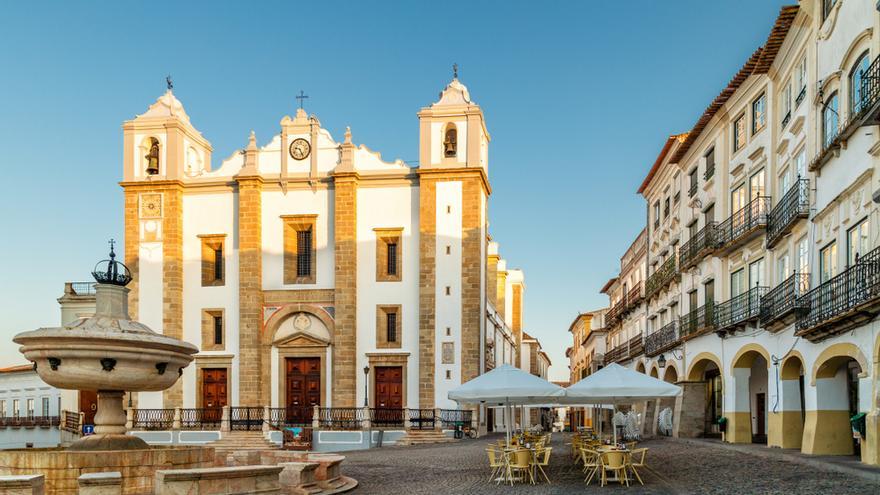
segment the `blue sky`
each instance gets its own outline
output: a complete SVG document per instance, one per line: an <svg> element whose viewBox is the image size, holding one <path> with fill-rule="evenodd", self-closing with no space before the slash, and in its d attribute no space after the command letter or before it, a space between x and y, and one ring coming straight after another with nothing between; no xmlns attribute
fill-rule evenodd
<svg viewBox="0 0 880 495"><path fill-rule="evenodd" d="M93 264L106 254L108 237L122 238L121 122L143 112L164 90L166 73L173 76L176 94L183 102L193 122L214 145L214 165L244 145L252 128L261 144L278 131L281 117L293 113L300 88L310 95L307 106L338 139L349 124L355 139L390 158L418 161L417 109L432 102L451 76L452 62L460 64L460 77L484 111L492 139L490 151L490 229L510 267L525 269L527 286L524 315L528 332L541 340L553 361L552 376L568 377L564 349L571 343L567 328L577 312L601 307L606 301L597 291L619 268L619 257L643 226L645 203L635 192L668 134L688 131L704 108L767 36L782 1L633 0L562 2L465 1L423 2L75 2L5 3L0 12L0 68L0 145L4 187L0 199L0 333L5 336L59 322L57 301L66 280L87 280ZM21 361L13 346L3 346L0 365Z"/></svg>

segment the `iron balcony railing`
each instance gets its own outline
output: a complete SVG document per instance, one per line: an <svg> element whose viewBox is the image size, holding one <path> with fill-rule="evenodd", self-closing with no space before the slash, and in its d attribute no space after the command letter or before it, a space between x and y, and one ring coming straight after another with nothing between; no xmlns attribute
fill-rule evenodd
<svg viewBox="0 0 880 495"><path fill-rule="evenodd" d="M78 295L95 295L95 282L71 282L70 284L73 294Z"/></svg>
<svg viewBox="0 0 880 495"><path fill-rule="evenodd" d="M180 411L180 423L181 429L200 430L202 429L215 430L220 428L222 417L222 408L217 407L215 408L182 408Z"/></svg>
<svg viewBox="0 0 880 495"><path fill-rule="evenodd" d="M702 228L695 235L682 245L679 251L679 265L680 269L686 269L698 263L702 257L710 253L719 246L717 227L716 222L709 222Z"/></svg>
<svg viewBox="0 0 880 495"><path fill-rule="evenodd" d="M858 314L880 298L880 247L860 257L856 256L856 262L841 273L809 291L800 298L797 304L805 310L797 319L797 335L801 335L811 340L818 340L849 328L860 323L859 318L849 318ZM865 311L865 318L869 319L876 313L876 309L871 312Z"/></svg>
<svg viewBox="0 0 880 495"><path fill-rule="evenodd" d="M634 358L643 354L644 352L644 341L643 336L640 334L636 336L631 338L627 343L628 349L627 358Z"/></svg>
<svg viewBox="0 0 880 495"><path fill-rule="evenodd" d="M802 309L799 303L800 297L809 290L809 273L795 273L768 292L761 299L760 320L763 325L767 325L775 322L794 311Z"/></svg>
<svg viewBox="0 0 880 495"><path fill-rule="evenodd" d="M770 248L789 231L792 225L799 219L808 217L810 208L809 199L809 180L799 178L791 188L786 192L778 203L771 211L769 217L769 222L767 226L767 244Z"/></svg>
<svg viewBox="0 0 880 495"><path fill-rule="evenodd" d="M626 305L626 299L625 295L608 311L607 316L608 320L613 323L617 322L621 317L625 309Z"/></svg>
<svg viewBox="0 0 880 495"><path fill-rule="evenodd" d="M679 322L675 320L655 331L645 338L645 354L650 357L658 355L679 345L681 341L679 335Z"/></svg>
<svg viewBox="0 0 880 495"><path fill-rule="evenodd" d="M760 313L761 301L761 297L768 292L769 288L761 286L756 286L724 302L715 305L714 313L716 330L725 330L745 323L758 318Z"/></svg>
<svg viewBox="0 0 880 495"><path fill-rule="evenodd" d="M689 312L680 318L679 329L681 339L687 339L692 338L715 329L714 306L714 302L710 301L702 306Z"/></svg>
<svg viewBox="0 0 880 495"><path fill-rule="evenodd" d="M351 407L336 407L330 408L324 407L318 409L320 427L327 429L346 430L355 430L360 429L365 418L363 408Z"/></svg>
<svg viewBox="0 0 880 495"><path fill-rule="evenodd" d="M644 300L644 284L640 281L634 285L632 289L630 289L626 296L625 303L625 311L633 309L638 306L638 304Z"/></svg>
<svg viewBox="0 0 880 495"><path fill-rule="evenodd" d="M638 335L615 347L609 352L605 354L605 363L618 362L624 361L642 354L644 351L644 345L642 336Z"/></svg>
<svg viewBox="0 0 880 495"><path fill-rule="evenodd" d="M134 411L133 424L133 428L143 430L168 430L172 428L174 417L174 409L137 409Z"/></svg>
<svg viewBox="0 0 880 495"><path fill-rule="evenodd" d="M748 238L749 234L759 229L767 226L771 202L771 198L767 196L756 196L741 209L735 212L728 218L719 224L717 228L718 242L721 247L731 247Z"/></svg>
<svg viewBox="0 0 880 495"><path fill-rule="evenodd" d="M674 280L678 275L678 257L673 253L660 266L653 274L649 276L645 284L645 296L648 300L660 292Z"/></svg>

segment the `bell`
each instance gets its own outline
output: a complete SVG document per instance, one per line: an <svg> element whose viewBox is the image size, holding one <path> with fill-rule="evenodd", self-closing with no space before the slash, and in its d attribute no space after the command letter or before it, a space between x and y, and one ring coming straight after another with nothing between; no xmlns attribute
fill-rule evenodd
<svg viewBox="0 0 880 495"><path fill-rule="evenodd" d="M148 165L146 169L146 173L150 175L156 175L159 173L158 162L158 157L153 155L148 155Z"/></svg>

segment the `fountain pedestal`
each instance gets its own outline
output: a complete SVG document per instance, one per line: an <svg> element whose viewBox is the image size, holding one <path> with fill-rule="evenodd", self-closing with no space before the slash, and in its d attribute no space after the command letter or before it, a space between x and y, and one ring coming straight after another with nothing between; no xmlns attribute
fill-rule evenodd
<svg viewBox="0 0 880 495"><path fill-rule="evenodd" d="M95 417L95 433L86 437L70 445L70 450L120 450L149 449L148 444L141 438L126 434L126 416L123 406L124 392L99 390L97 394L97 411Z"/></svg>

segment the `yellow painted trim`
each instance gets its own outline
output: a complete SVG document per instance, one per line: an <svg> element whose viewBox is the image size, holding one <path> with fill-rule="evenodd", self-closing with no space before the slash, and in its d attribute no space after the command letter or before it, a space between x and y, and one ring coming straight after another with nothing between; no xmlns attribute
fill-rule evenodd
<svg viewBox="0 0 880 495"><path fill-rule="evenodd" d="M740 348L731 362L733 368L751 368L754 361L754 356L752 353L760 354L765 360L768 369L770 368L771 360L769 352L763 347L755 343L749 343Z"/></svg>
<svg viewBox="0 0 880 495"><path fill-rule="evenodd" d="M771 412L768 416L768 446L775 447L797 449L801 449L804 429L804 422L802 418L800 409L792 411L779 411L775 413Z"/></svg>
<svg viewBox="0 0 880 495"><path fill-rule="evenodd" d="M751 413L747 411L741 411L737 412L724 412L727 419L727 430L725 436L725 440L730 443L745 443L750 444L752 440Z"/></svg>
<svg viewBox="0 0 880 495"><path fill-rule="evenodd" d="M816 455L852 455L853 451L849 411L843 410L836 411L828 410L807 410L804 426L802 453Z"/></svg>
<svg viewBox="0 0 880 495"><path fill-rule="evenodd" d="M800 369L796 370L792 370L789 366L793 359L799 360L801 368L806 372L805 365L806 361L800 352L792 350L786 358L782 362L780 368L780 380L792 380L800 378Z"/></svg>
<svg viewBox="0 0 880 495"><path fill-rule="evenodd" d="M869 371L868 362L864 355L858 347L851 343L837 343L823 350L815 360L813 365L810 384L815 387L817 378L832 378L838 370L838 366L825 366L826 363L835 358L851 358L857 361L863 371L859 375L860 378L868 377Z"/></svg>
<svg viewBox="0 0 880 495"><path fill-rule="evenodd" d="M691 364L688 369L687 375L687 380L692 381L702 381L702 376L697 375L701 375L705 368L703 361L709 361L714 363L718 368L721 373L722 379L722 387L723 385L723 380L724 370L720 359L712 353L706 352L701 352L693 358ZM694 373L699 370L698 374Z"/></svg>

